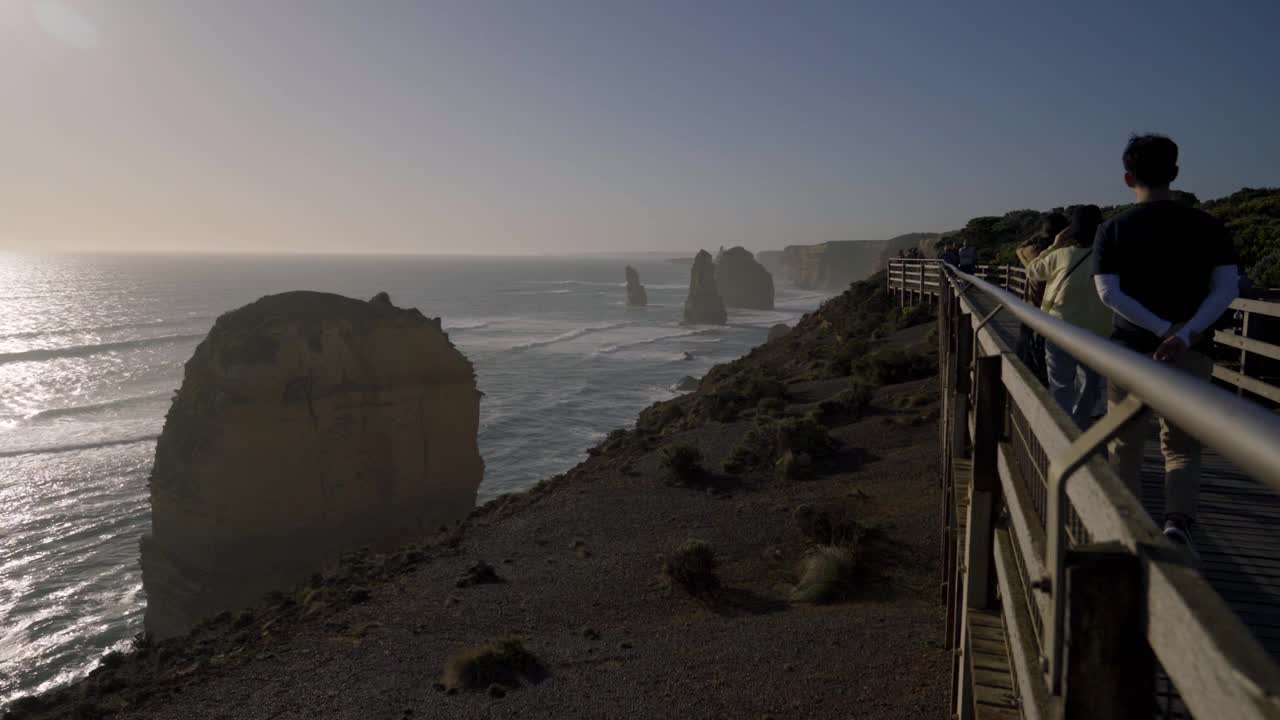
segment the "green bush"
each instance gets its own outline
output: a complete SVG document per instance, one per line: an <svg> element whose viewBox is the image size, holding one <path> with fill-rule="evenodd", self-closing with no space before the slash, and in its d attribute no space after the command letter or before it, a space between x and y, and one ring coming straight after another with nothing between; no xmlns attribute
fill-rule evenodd
<svg viewBox="0 0 1280 720"><path fill-rule="evenodd" d="M444 687L469 690L486 689L493 685L517 687L522 680L535 681L545 672L539 660L523 646L519 640L509 639L499 643L470 648L454 655L447 662L442 681Z"/></svg>
<svg viewBox="0 0 1280 720"><path fill-rule="evenodd" d="M791 481L808 479L812 473L812 457L806 453L797 453L791 450L785 450L775 464L775 478L782 481Z"/></svg>
<svg viewBox="0 0 1280 720"><path fill-rule="evenodd" d="M800 578L792 597L795 602L824 603L837 601L850 597L856 589L857 572L858 567L854 551L846 547L824 545L814 549L802 561L799 574Z"/></svg>
<svg viewBox="0 0 1280 720"><path fill-rule="evenodd" d="M786 394L786 385L775 378L760 374L755 374L746 381L744 393L748 399L755 401L766 399L784 399Z"/></svg>
<svg viewBox="0 0 1280 720"><path fill-rule="evenodd" d="M716 571L717 563L714 551L710 545L702 540L690 539L668 554L664 561L663 572L670 586L680 588L694 596L704 596L718 589L720 584Z"/></svg>
<svg viewBox="0 0 1280 720"><path fill-rule="evenodd" d="M1256 288L1280 288L1280 248L1264 256L1250 269L1248 275Z"/></svg>
<svg viewBox="0 0 1280 720"><path fill-rule="evenodd" d="M668 473L672 479L682 484L689 484L697 479L703 472L701 451L695 446L681 444L667 447L662 450L661 457L661 465Z"/></svg>
<svg viewBox="0 0 1280 720"><path fill-rule="evenodd" d="M825 426L811 414L801 417L790 417L779 420L776 426L776 446L779 452L785 453L789 451L798 454L805 454L816 459L830 455L835 448L835 442L829 435Z"/></svg>
<svg viewBox="0 0 1280 720"><path fill-rule="evenodd" d="M758 416L754 424L741 438L722 463L722 467L726 472L739 473L758 466L765 462L770 461L776 452L776 432L777 420L768 416Z"/></svg>
<svg viewBox="0 0 1280 720"><path fill-rule="evenodd" d="M701 397L700 405L706 417L719 422L729 422L737 418L740 413L751 406L750 400L742 393L729 389L721 389Z"/></svg>
<svg viewBox="0 0 1280 720"><path fill-rule="evenodd" d="M786 404L781 398L775 397L766 397L757 404L756 410L758 415L772 416L781 415L785 410Z"/></svg>
<svg viewBox="0 0 1280 720"><path fill-rule="evenodd" d="M894 329L904 329L925 323L934 319L934 312L932 306L926 303L904 307L898 312L894 322Z"/></svg>

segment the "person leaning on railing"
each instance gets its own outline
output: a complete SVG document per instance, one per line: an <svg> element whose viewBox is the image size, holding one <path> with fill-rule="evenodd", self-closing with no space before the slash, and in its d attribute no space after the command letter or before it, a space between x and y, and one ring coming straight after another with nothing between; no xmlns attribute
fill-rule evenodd
<svg viewBox="0 0 1280 720"><path fill-rule="evenodd" d="M1112 328L1112 311L1102 303L1097 293L1088 261L1093 252L1093 240L1102 221L1101 211L1096 205L1073 207L1069 225L1057 235L1053 243L1026 266L1027 280L1043 284L1045 289L1040 307L1044 312L1103 336L1110 335ZM1072 417L1079 428L1085 429L1091 424L1093 411L1098 402L1103 383L1101 376L1090 368L1081 364L1066 350L1046 340L1044 344L1044 360L1049 389L1061 408ZM1076 383L1078 374L1082 378L1079 390Z"/></svg>
<svg viewBox="0 0 1280 720"><path fill-rule="evenodd" d="M1024 268L1034 261L1054 243L1058 234L1068 227L1069 221L1062 213L1051 212L1043 215L1038 232L1016 249L1015 254ZM1042 384L1048 385L1044 339L1025 325L1021 325L1016 350L1019 358ZM1045 285L1043 281L1033 279L1028 275L1025 288L1024 299L1038 307L1042 307Z"/></svg>
<svg viewBox="0 0 1280 720"><path fill-rule="evenodd" d="M1226 228L1211 215L1175 201L1169 187L1178 174L1178 147L1171 139L1157 135L1132 136L1123 154L1124 181L1134 192L1137 204L1102 225L1096 235L1092 261L1096 288L1102 302L1114 310L1113 340L1206 381L1211 377L1210 338L1205 332L1226 309L1238 294L1237 258ZM1201 468L1201 446L1194 437L1160 417L1160 445L1165 464L1166 536L1195 553L1190 532L1196 518ZM1144 423L1135 423L1111 443L1111 462L1136 496L1140 497L1140 475L1146 436ZM1109 407L1121 401L1126 392L1111 382L1108 394Z"/></svg>

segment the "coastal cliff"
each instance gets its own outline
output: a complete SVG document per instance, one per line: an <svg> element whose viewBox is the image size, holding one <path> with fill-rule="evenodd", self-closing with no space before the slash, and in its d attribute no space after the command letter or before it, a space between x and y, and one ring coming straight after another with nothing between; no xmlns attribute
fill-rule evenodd
<svg viewBox="0 0 1280 720"><path fill-rule="evenodd" d="M143 583L148 599L145 622L148 633L162 637L186 631L204 617L249 605L269 590L290 587L354 548L388 549L466 517L473 507L484 467L477 448L479 397L472 367L435 321L414 310L396 308L384 293L368 303L325 293L295 292L269 296L220 317L188 363L159 441L150 481L152 532L142 540Z"/></svg>
<svg viewBox="0 0 1280 720"><path fill-rule="evenodd" d="M838 289L846 287L852 282L864 279L875 271L878 258L885 245L884 241L834 241L815 245L788 245L782 252L782 275L788 284L803 289Z"/></svg>
<svg viewBox="0 0 1280 720"><path fill-rule="evenodd" d="M633 307L643 307L647 305L647 293L644 287L640 282L637 271L632 267L628 265L625 270L627 305Z"/></svg>
<svg viewBox="0 0 1280 720"><path fill-rule="evenodd" d="M11 706L12 720L82 717L182 720L219 717L489 717L498 714L537 719L673 716L693 720L732 718L904 720L937 716L946 705L952 656L935 638L944 618L934 590L938 569L937 339L926 313L900 311L881 278L854 286L800 320L793 330L712 371L691 392L646 408L632 428L613 430L572 470L477 508L461 525L387 553L353 552L300 585L264 597L249 609L204 620L185 636L159 640L141 635L128 652L107 654L88 678Z"/></svg>
<svg viewBox="0 0 1280 720"><path fill-rule="evenodd" d="M727 320L725 305L719 292L716 279L716 269L712 256L704 250L699 250L691 267L689 292L683 308L683 321L687 324L725 324Z"/></svg>
<svg viewBox="0 0 1280 720"><path fill-rule="evenodd" d="M772 276L768 270L754 258L751 252L741 247L735 247L719 252L715 260L715 272L716 284L724 303L728 307L767 310L774 309L774 285Z"/></svg>

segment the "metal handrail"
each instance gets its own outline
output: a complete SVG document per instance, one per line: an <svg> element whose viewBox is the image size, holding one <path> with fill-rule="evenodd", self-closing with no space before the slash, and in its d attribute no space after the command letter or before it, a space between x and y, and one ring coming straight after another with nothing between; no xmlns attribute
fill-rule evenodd
<svg viewBox="0 0 1280 720"><path fill-rule="evenodd" d="M982 279L947 266L948 272L970 283L971 287L990 295L1021 322L1073 356L1080 362L1139 397L1156 413L1165 417L1206 445L1212 447L1255 478L1280 492L1280 417L1257 404L1241 398L1144 355L1126 349L1094 333L1049 315Z"/></svg>
<svg viewBox="0 0 1280 720"><path fill-rule="evenodd" d="M1280 437L1280 417L1255 404L1139 353L1132 352L1101 337L1045 313L976 274L966 274L949 265L938 264L947 298L955 299L974 319L964 323L979 356L979 335L998 314L1008 314L1129 392L1128 397L1079 436L1068 436L1069 444L1051 455L1045 480L1048 506L1044 524L1043 562L1029 585L1048 596L1048 608L1040 603L1038 633L1045 691L1061 700L1065 694L1067 595L1065 558L1069 547L1065 529L1072 514L1066 487L1074 475L1087 479L1088 473L1077 472L1110 441L1149 410L1157 412L1274 490L1280 490L1280 450L1271 447ZM1265 701L1268 712L1252 716L1269 717L1280 708L1279 695L1269 694L1259 678L1271 677L1267 688L1280 687L1271 676L1250 664L1247 654L1232 658L1235 667ZM1161 542L1141 533L1130 551L1165 573L1172 564L1169 556L1159 561ZM1194 671L1181 666L1176 677L1198 690L1199 712L1215 707ZM890 265L890 288L902 288L908 270L898 261ZM971 294L975 290L993 301L980 318ZM1183 649L1160 648L1150 646L1162 662L1181 655ZM995 270L991 279L1007 281L1013 273ZM979 560L966 554L961 569ZM1256 643L1249 650L1260 657L1266 654ZM1115 495L1110 500L1121 508L1127 500ZM970 515L969 532L974 532L975 516ZM986 417L986 423L1001 423L1002 419ZM967 405L961 402L959 412L968 415ZM973 418L980 428L985 416ZM962 610L970 591L966 584ZM1025 659L1019 672L1027 673ZM1213 604L1206 606L1212 617ZM1206 640L1211 646L1218 638Z"/></svg>

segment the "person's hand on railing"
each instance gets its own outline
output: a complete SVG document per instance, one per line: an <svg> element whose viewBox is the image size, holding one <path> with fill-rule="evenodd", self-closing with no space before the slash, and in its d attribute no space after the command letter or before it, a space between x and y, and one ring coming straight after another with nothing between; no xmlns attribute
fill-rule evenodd
<svg viewBox="0 0 1280 720"><path fill-rule="evenodd" d="M1183 323L1175 323L1169 330L1166 336L1152 355L1155 360L1172 364L1176 362L1187 349L1188 345L1178 333L1183 328Z"/></svg>

